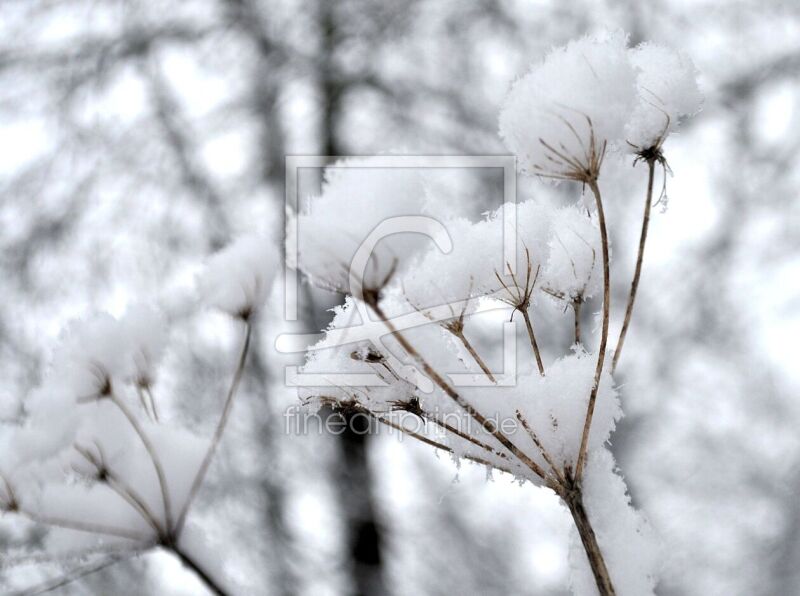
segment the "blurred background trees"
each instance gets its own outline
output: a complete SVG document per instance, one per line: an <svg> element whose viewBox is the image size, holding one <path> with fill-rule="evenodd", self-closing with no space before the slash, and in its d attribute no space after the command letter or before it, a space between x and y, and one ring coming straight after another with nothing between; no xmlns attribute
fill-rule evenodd
<svg viewBox="0 0 800 596"><path fill-rule="evenodd" d="M24 394L39 378L63 322L98 308L118 312L137 297L163 298L178 313L196 262L242 232L282 227L285 154L505 154L496 132L497 109L512 80L549 48L597 27L623 27L634 39L663 42L688 52L701 72L706 108L664 149L676 176L666 181L670 208L653 222L637 309L619 370L627 417L611 441L637 502L661 533L667 549L661 594L799 594L800 458L796 336L800 330L798 108L800 89L800 7L782 1L536 2L391 2L300 0L81 1L7 0L0 5L0 366L0 416L9 423L24 417ZM565 594L567 522L548 496L498 477L488 483L478 466L457 467L420 446L396 445L396 437L299 437L286 434L283 412L297 398L284 386L283 365L292 359L274 355L273 339L280 330L318 331L338 297L302 286L301 319L295 326L267 320L256 344L248 381L197 512L240 582L254 594ZM172 412L208 429L219 404L214 388L225 365L225 337L186 325L175 334ZM149 593L184 594L196 590L175 563L154 556L116 566L63 589L61 593L121 593L134 582ZM609 220L632 235L615 237L614 301L626 299L643 193L608 181ZM0 549L41 544L41 538L4 521L0 526ZM0 577L40 579L59 573L59 565L23 567L0 564ZM561 189L521 181L519 196L560 193ZM473 192L475 214L491 206L482 192Z"/></svg>

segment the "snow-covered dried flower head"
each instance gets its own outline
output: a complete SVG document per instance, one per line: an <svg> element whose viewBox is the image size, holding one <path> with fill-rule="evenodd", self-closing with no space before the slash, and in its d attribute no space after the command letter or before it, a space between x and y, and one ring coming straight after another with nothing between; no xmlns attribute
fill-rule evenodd
<svg viewBox="0 0 800 596"><path fill-rule="evenodd" d="M342 160L326 168L321 195L310 200L305 211L297 216L298 267L316 283L344 292L357 293L358 288L352 288L351 268L363 289L380 289L398 272L406 267L417 250L430 248L432 242L423 235L431 235L422 224L427 222L432 230L436 221L420 215L428 212L429 194L425 176L413 168L375 167L368 158Z"/></svg>
<svg viewBox="0 0 800 596"><path fill-rule="evenodd" d="M279 268L278 249L270 238L263 236L247 236L236 241L211 257L208 262L205 270L198 279L198 286L206 303L235 317L246 319L264 303L271 289L273 281Z"/></svg>
<svg viewBox="0 0 800 596"><path fill-rule="evenodd" d="M542 286L547 293L565 300L588 299L600 291L602 287L601 259L602 255L596 221L577 206L567 206L553 213L549 244L548 259L542 273Z"/></svg>
<svg viewBox="0 0 800 596"><path fill-rule="evenodd" d="M51 377L75 399L86 399L105 395L111 392L113 380L122 380L129 374L130 366L128 343L123 328L118 320L106 313L99 313L87 319L73 321L67 325L62 336L61 344L54 354Z"/></svg>
<svg viewBox="0 0 800 596"><path fill-rule="evenodd" d="M98 313L86 319L73 321L66 326L61 345L55 352L48 384L70 395L73 400L101 397L112 392L117 384L130 382L143 386L153 382L167 339L167 326L165 320L158 310L144 305L134 305L129 308L123 317L117 319L106 313Z"/></svg>
<svg viewBox="0 0 800 596"><path fill-rule="evenodd" d="M42 385L35 389L25 401L26 425L15 439L20 449L28 452L31 457L46 457L71 444L80 426L86 424L87 417L110 398L124 396L131 382L143 388L153 383L160 360L166 346L167 334L166 322L157 310L140 304L129 308L122 318L117 319L106 313L98 313L88 318L71 322L65 328L60 346L55 350L50 370Z"/></svg>
<svg viewBox="0 0 800 596"><path fill-rule="evenodd" d="M492 296L516 306L523 302L529 302L537 277L547 258L549 230L552 209L535 201L530 200L518 204L508 203L489 213L482 220L475 222L462 218L445 221L444 225L452 242L452 250L446 254L434 246L420 256L402 277L402 289L408 302L420 308L482 297ZM512 253L507 255L505 242L513 238L517 244L510 243ZM458 312L470 312L474 301ZM508 219L504 213L511 209L516 216Z"/></svg>
<svg viewBox="0 0 800 596"><path fill-rule="evenodd" d="M607 145L621 142L624 137L625 127L636 100L636 75L627 53L627 37L622 31L584 37L552 51L544 60L513 85L500 114L500 133L509 149L517 155L524 172L553 178L586 181L596 179Z"/></svg>
<svg viewBox="0 0 800 596"><path fill-rule="evenodd" d="M148 387L154 382L157 368L165 349L167 341L167 321L161 312L154 308L143 305L135 305L128 308L120 322L128 341L128 347L130 351L129 364L129 380L141 387Z"/></svg>
<svg viewBox="0 0 800 596"><path fill-rule="evenodd" d="M630 59L637 72L638 102L626 129L626 140L637 151L660 147L666 137L678 124L681 119L694 114L700 109L703 99L698 87L696 68L688 56L666 47L650 43L644 43L629 51Z"/></svg>

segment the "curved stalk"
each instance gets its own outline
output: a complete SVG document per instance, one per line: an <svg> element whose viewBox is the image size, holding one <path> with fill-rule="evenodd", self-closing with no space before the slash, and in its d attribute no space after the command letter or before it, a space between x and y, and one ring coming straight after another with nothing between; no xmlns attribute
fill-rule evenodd
<svg viewBox="0 0 800 596"><path fill-rule="evenodd" d="M154 396L150 385L146 385L144 389L145 392L149 398L150 403L150 407L155 421L159 423L159 417Z"/></svg>
<svg viewBox="0 0 800 596"><path fill-rule="evenodd" d="M637 259L627 304L625 316L615 350L612 365L612 373L614 372L618 363L631 319L643 264L643 258L647 237L649 225L654 180L655 160L648 158L648 183L640 238Z"/></svg>
<svg viewBox="0 0 800 596"><path fill-rule="evenodd" d="M365 301L368 305L384 324L410 356L421 366L426 375L449 397L494 437L512 454L521 462L543 480L548 479L545 470L523 452L504 434L498 428L494 423L473 407L439 375L388 318L375 299Z"/></svg>
<svg viewBox="0 0 800 596"><path fill-rule="evenodd" d="M81 566L58 578L47 581L37 586L29 588L22 592L15 592L15 594L27 596L36 596L57 590L95 573L97 573L117 563L128 559L138 554L138 550L129 552L111 555L101 561Z"/></svg>
<svg viewBox="0 0 800 596"><path fill-rule="evenodd" d="M596 180L590 180L588 184L594 195L597 208L602 247L604 292L603 297L602 325L600 342L595 373L588 404L576 466L575 477L575 483L579 486L585 461L592 419L604 364L607 345L610 314L610 275L609 244L606 223L600 190Z"/></svg>
<svg viewBox="0 0 800 596"><path fill-rule="evenodd" d="M107 481L109 488L130 505L153 529L159 536L163 534L163 530L155 516L149 508L143 498L131 487L120 478L109 471Z"/></svg>
<svg viewBox="0 0 800 596"><path fill-rule="evenodd" d="M158 480L162 496L165 518L165 524L166 528L171 528L172 522L171 501L165 473L159 457L154 446L134 415L120 399L112 392L110 396L111 401L117 406L127 419L139 437L147 452L152 462L157 475Z"/></svg>
<svg viewBox="0 0 800 596"><path fill-rule="evenodd" d="M171 546L166 548L173 553L181 562L184 566L191 570L205 585L210 592L218 596L227 596L228 592L223 589L219 584L199 563L177 546Z"/></svg>

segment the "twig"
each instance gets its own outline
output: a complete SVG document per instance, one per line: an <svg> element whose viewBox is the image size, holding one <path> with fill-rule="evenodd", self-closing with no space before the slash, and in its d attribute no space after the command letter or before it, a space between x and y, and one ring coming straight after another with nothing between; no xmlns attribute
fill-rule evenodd
<svg viewBox="0 0 800 596"><path fill-rule="evenodd" d="M572 516L586 553L600 596L615 596L616 592L614 587L594 530L583 504L583 497L581 489L573 484L564 491L562 497Z"/></svg>
<svg viewBox="0 0 800 596"><path fill-rule="evenodd" d="M142 386L137 385L137 394L139 398L140 403L144 411L151 420L154 420L153 415L149 407L147 399L141 387Z"/></svg>
<svg viewBox="0 0 800 596"><path fill-rule="evenodd" d="M171 528L172 522L171 502L165 473L159 457L157 451L137 419L124 403L112 392L108 396L112 401L120 410L128 420L139 437L147 452L152 462L157 475L162 497L163 505L165 516L165 525L167 529Z"/></svg>
<svg viewBox="0 0 800 596"><path fill-rule="evenodd" d="M206 453L192 483L190 490L176 522L173 533L176 538L180 536L188 511L203 481L226 426L232 407L235 394L242 377L250 343L252 327L250 321L245 319L245 336L236 368L226 398L222 414L216 428Z"/></svg>
<svg viewBox="0 0 800 596"><path fill-rule="evenodd" d="M137 511L159 536L164 533L156 517L149 508L143 498L118 475L108 466L100 452L99 459L87 449L76 444L75 446L76 451L94 467L97 473L103 479L99 481L105 484L121 498L127 502L133 509ZM100 451L99 444L98 451Z"/></svg>
<svg viewBox="0 0 800 596"><path fill-rule="evenodd" d="M656 159L647 159L648 171L648 181L647 190L636 264L629 295L624 320L616 346L612 364L612 375L615 370L620 357L630 322L632 317L632 313L637 292L643 263L643 258L647 237L649 225L654 179L654 175Z"/></svg>
<svg viewBox="0 0 800 596"><path fill-rule="evenodd" d="M477 352L474 347L465 336L462 329L455 331L448 328L454 336L460 340L465 348L487 377L494 383L496 383L496 379L491 371L485 362Z"/></svg>
<svg viewBox="0 0 800 596"><path fill-rule="evenodd" d="M541 453L546 462L547 462L556 478L557 482L564 486L566 485L565 478L552 458L541 442L536 434L520 410L516 410L516 416L524 428L528 433L530 437Z"/></svg>
<svg viewBox="0 0 800 596"><path fill-rule="evenodd" d="M100 562L87 565L70 571L67 575L57 579L48 581L43 584L18 592L12 593L16 596L37 596L58 589L78 580L103 570L119 562L134 556L140 552L136 549L135 551L119 554L112 555Z"/></svg>
<svg viewBox="0 0 800 596"><path fill-rule="evenodd" d="M605 218L600 190L596 179L591 179L588 184L594 195L596 202L602 247L604 288L601 337L598 352L597 363L587 409L576 466L575 481L579 486L585 463L591 424L603 369L607 345L610 314L610 277L609 244Z"/></svg>
<svg viewBox="0 0 800 596"><path fill-rule="evenodd" d="M539 349L535 336L531 320L527 308L521 309L526 326L528 335L535 358L540 375L544 377L545 371Z"/></svg>
<svg viewBox="0 0 800 596"><path fill-rule="evenodd" d="M167 549L175 555L181 562L185 566L193 571L212 593L218 596L226 596L227 592L222 588L204 568L201 564L176 545L172 545Z"/></svg>
<svg viewBox="0 0 800 596"><path fill-rule="evenodd" d="M155 421L159 423L159 417L155 399L151 388L150 383L143 388L148 396L150 401L150 405L153 415Z"/></svg>
<svg viewBox="0 0 800 596"><path fill-rule="evenodd" d="M576 345L581 345L581 324L580 320L581 312L582 300L579 298L575 298L572 302L574 313L574 341Z"/></svg>
<svg viewBox="0 0 800 596"><path fill-rule="evenodd" d="M463 431L445 422L438 419L435 415L428 413L422 413L423 418L432 422L443 429L475 445L480 448L501 458L508 459L508 456L498 451L485 443Z"/></svg>
<svg viewBox="0 0 800 596"><path fill-rule="evenodd" d="M384 425L404 433L421 442L430 446L440 449L449 453L455 453L452 448L408 429L399 424L393 422L376 414L369 412L373 417ZM463 454L459 457L484 465L489 466L510 474L517 475L510 469L499 465L479 457L468 454Z"/></svg>
<svg viewBox="0 0 800 596"><path fill-rule="evenodd" d="M536 340L531 320L528 311L531 302L531 298L540 270L539 266L531 284L532 265L529 250L526 246L525 250L527 262L527 269L524 289L520 286L512 269L509 263L507 263L508 271L513 283L513 287L517 290L516 297L512 290L502 279L496 270L495 275L499 282L512 299L509 303L514 307L514 312L518 311L522 312L525 321L530 343L532 348L540 375L544 376L545 372L537 341Z"/></svg>
<svg viewBox="0 0 800 596"><path fill-rule="evenodd" d="M377 298L373 297L365 302L371 308L410 356L417 361L431 380L443 390L445 394L452 399L494 437L520 461L542 479L546 481L546 473L540 466L523 452L490 421L474 408L460 395L440 376L408 341L402 333L391 323L378 303Z"/></svg>

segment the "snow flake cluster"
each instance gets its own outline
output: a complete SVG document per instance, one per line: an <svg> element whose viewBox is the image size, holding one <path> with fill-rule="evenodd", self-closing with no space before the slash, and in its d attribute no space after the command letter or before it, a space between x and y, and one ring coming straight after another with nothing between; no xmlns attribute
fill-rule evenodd
<svg viewBox="0 0 800 596"><path fill-rule="evenodd" d="M584 37L552 51L526 75L515 82L501 111L499 123L500 133L509 149L516 154L523 170L529 174L555 178L586 179L596 176L604 149L632 147L636 152L660 145L682 118L693 115L700 109L702 98L697 85L695 68L688 57L665 47L649 43L632 48L627 48L628 38L623 32L604 33Z"/></svg>

